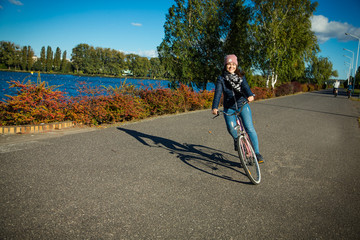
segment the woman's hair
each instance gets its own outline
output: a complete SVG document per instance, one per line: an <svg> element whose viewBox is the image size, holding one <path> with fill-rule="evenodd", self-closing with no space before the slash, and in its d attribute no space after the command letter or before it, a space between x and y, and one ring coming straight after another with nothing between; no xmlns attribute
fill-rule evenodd
<svg viewBox="0 0 360 240"><path fill-rule="evenodd" d="M235 75L236 73L239 77L243 77L245 74L245 72L241 71L238 67L238 65L235 71ZM222 71L222 75L224 75L224 74L227 70L226 69L226 65L224 65L224 67Z"/></svg>

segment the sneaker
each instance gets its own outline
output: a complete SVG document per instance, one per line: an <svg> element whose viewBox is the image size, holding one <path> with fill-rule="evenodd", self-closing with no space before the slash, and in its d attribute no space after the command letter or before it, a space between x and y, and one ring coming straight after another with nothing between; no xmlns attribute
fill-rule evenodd
<svg viewBox="0 0 360 240"><path fill-rule="evenodd" d="M237 151L238 151L238 145L239 147L238 142L238 138L237 138L235 139L234 140L234 150Z"/></svg>
<svg viewBox="0 0 360 240"><path fill-rule="evenodd" d="M259 154L256 154L257 159L259 164L264 163L264 160L261 154L257 153Z"/></svg>

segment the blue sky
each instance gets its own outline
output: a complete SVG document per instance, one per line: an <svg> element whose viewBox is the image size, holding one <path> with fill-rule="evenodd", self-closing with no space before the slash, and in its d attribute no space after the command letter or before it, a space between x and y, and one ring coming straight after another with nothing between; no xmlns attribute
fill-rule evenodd
<svg viewBox="0 0 360 240"><path fill-rule="evenodd" d="M156 56L156 48L161 42L164 35L164 26L167 11L175 1L171 0L139 0L135 1L121 0L96 1L92 0L63 0L59 1L39 0L0 0L0 41L9 41L22 46L30 45L34 50L36 55L39 55L42 46L51 46L54 52L57 46L63 51L67 50L67 55L69 59L72 50L78 43L86 43L92 46L119 50L128 53L135 53L143 56L152 57ZM338 70L339 78L346 79L350 67L345 62L352 61L342 55L346 55L352 58L352 53L342 49L346 48L354 52L354 59L357 55L358 40L345 35L345 31L360 37L360 0L318 0L319 5L312 20L313 30L318 37L321 50L320 56L327 57L332 61L334 70Z"/></svg>

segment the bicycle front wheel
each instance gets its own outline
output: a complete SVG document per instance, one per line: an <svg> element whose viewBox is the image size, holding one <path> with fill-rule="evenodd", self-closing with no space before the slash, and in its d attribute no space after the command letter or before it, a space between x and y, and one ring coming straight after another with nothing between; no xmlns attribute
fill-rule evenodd
<svg viewBox="0 0 360 240"><path fill-rule="evenodd" d="M253 148L252 145L248 139L243 135L239 137L238 144L239 144L238 151L240 162L243 168L251 182L256 185L260 183L261 179L261 177L260 168Z"/></svg>

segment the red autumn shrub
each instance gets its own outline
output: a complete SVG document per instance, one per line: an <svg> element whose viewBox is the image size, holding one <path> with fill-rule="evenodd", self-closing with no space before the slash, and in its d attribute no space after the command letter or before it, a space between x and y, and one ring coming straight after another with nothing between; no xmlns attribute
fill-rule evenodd
<svg viewBox="0 0 360 240"><path fill-rule="evenodd" d="M143 101L138 97L132 96L130 95L114 94L109 97L106 108L108 116L107 119L108 122L118 122L129 121L135 119L142 119L150 115L149 111L147 110L145 105Z"/></svg>
<svg viewBox="0 0 360 240"><path fill-rule="evenodd" d="M190 111L207 108L211 106L214 93L207 91L203 91L198 93L193 91L191 88L184 84L180 84L179 88L174 90L168 89L157 89L147 88L139 91L139 95L142 100L146 103L148 109L151 115L156 115L169 114L179 112Z"/></svg>
<svg viewBox="0 0 360 240"><path fill-rule="evenodd" d="M159 115L173 113L180 111L183 109L183 100L181 96L176 92L169 89L155 89L155 90L147 88L139 91L139 95L140 97L144 102L147 106L147 109L150 113L150 115Z"/></svg>
<svg viewBox="0 0 360 240"><path fill-rule="evenodd" d="M275 95L276 97L281 96L283 96L288 95L293 93L293 85L290 83L285 83L275 88Z"/></svg>
<svg viewBox="0 0 360 240"><path fill-rule="evenodd" d="M304 83L306 84L301 84L301 88L302 92L308 92L309 91L308 84Z"/></svg>
<svg viewBox="0 0 360 240"><path fill-rule="evenodd" d="M68 118L74 121L90 125L98 125L104 123L108 123L128 121L135 119L139 119L144 118L149 115L149 114L143 102L140 98L133 95L135 91L133 87L129 88L122 86L122 88L102 88L89 86L85 83L80 83L77 97L72 97L68 107Z"/></svg>
<svg viewBox="0 0 360 240"><path fill-rule="evenodd" d="M255 100L263 99L267 99L273 97L274 94L272 90L268 88L260 87L255 87L251 89L252 91L255 95Z"/></svg>
<svg viewBox="0 0 360 240"><path fill-rule="evenodd" d="M36 84L32 83L23 84L19 82L13 82L13 86L20 89L17 96L12 97L6 102L0 102L0 125L28 124L34 124L68 120L89 125L127 121L135 119L141 119L151 115L157 115L201 109L210 107L212 103L214 92L204 91L197 93L187 86L182 84L177 90L163 89L155 89L149 88L142 90L137 90L132 87L121 86L121 88L106 88L92 87L86 83L82 83L78 84L78 92L76 97L66 98L62 92L58 91L54 91L54 87L46 87L45 83Z"/></svg>
<svg viewBox="0 0 360 240"><path fill-rule="evenodd" d="M0 102L0 126L4 126L7 125L7 104L5 102L1 101Z"/></svg>
<svg viewBox="0 0 360 240"><path fill-rule="evenodd" d="M310 92L315 90L315 85L313 84L308 84L308 91Z"/></svg>
<svg viewBox="0 0 360 240"><path fill-rule="evenodd" d="M203 90L198 93L199 97L204 100L203 104L202 109L206 109L211 107L212 105L213 100L214 96L214 90L212 91Z"/></svg>
<svg viewBox="0 0 360 240"><path fill-rule="evenodd" d="M293 81L295 82L291 82L293 90L293 93L301 92L302 90L301 84L299 82Z"/></svg>
<svg viewBox="0 0 360 240"><path fill-rule="evenodd" d="M6 103L6 125L15 125L36 124L54 122L66 120L66 109L67 99L61 91L55 91L53 87L48 87L44 81L37 84L32 82L22 83L18 81L11 81L10 88L18 88L18 95L14 96L8 96L9 98Z"/></svg>
<svg viewBox="0 0 360 240"><path fill-rule="evenodd" d="M97 125L106 122L107 113L105 108L106 104L106 100L104 96L95 96L91 97L83 96L81 97L73 97L69 102L67 116L71 120L79 123L83 123L89 125Z"/></svg>
<svg viewBox="0 0 360 240"><path fill-rule="evenodd" d="M80 123L83 123L89 125L97 125L106 122L106 115L107 115L105 107L106 105L106 98L104 95L106 94L106 90L98 87L92 87L84 82L82 82L77 85L78 89L77 90L78 92L76 97L71 97L68 103L68 108L67 117L73 121Z"/></svg>
<svg viewBox="0 0 360 240"><path fill-rule="evenodd" d="M200 97L200 94L193 91L189 86L182 84L180 84L180 87L174 91L178 95L181 97L181 102L183 105L183 111L191 111L195 110L202 109L205 104L205 99Z"/></svg>

